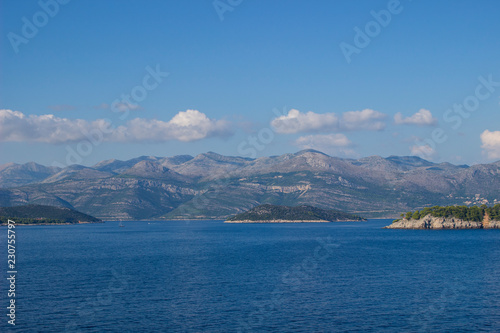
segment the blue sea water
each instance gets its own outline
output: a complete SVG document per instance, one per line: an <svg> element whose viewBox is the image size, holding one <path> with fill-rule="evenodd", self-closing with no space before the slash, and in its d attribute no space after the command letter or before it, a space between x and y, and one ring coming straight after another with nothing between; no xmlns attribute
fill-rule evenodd
<svg viewBox="0 0 500 333"><path fill-rule="evenodd" d="M60 226L20 226L16 228L17 240L16 323L15 330L7 324L7 280L2 278L0 330L18 332L290 332L500 332L500 230L392 230L380 229L391 220L371 220L367 222L302 224L225 224L221 221L124 222L125 228L118 227L118 223ZM6 268L6 228L0 228L0 241Z"/></svg>

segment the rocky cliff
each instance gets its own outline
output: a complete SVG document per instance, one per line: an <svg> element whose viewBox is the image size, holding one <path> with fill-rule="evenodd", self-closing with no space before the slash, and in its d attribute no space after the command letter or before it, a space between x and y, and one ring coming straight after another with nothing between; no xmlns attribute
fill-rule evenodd
<svg viewBox="0 0 500 333"><path fill-rule="evenodd" d="M500 221L486 221L480 222L470 221L466 221L452 217L434 217L429 214L424 217L419 219L403 219L393 223L385 228L392 229L483 229L500 229Z"/></svg>

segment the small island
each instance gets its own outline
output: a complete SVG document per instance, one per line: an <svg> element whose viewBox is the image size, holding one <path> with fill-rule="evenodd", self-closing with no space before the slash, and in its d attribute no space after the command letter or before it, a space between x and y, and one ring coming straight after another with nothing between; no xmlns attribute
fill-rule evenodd
<svg viewBox="0 0 500 333"><path fill-rule="evenodd" d="M409 212L401 214L401 219L394 220L392 224L384 228L391 229L500 229L500 203L492 207L487 207L486 205L469 207L465 206L448 206L444 207L438 206L424 208L422 211Z"/></svg>
<svg viewBox="0 0 500 333"><path fill-rule="evenodd" d="M335 210L326 210L310 206L304 205L294 207L273 205L269 204L265 204L253 208L246 212L238 214L226 220L225 223L292 223L315 222L334 222L357 221L363 221L366 220L359 216Z"/></svg>
<svg viewBox="0 0 500 333"><path fill-rule="evenodd" d="M67 224L90 223L102 223L102 220L69 208L40 205L30 204L32 205L15 206L11 207L0 207L0 225L7 225L8 219L15 221L17 225L60 225Z"/></svg>

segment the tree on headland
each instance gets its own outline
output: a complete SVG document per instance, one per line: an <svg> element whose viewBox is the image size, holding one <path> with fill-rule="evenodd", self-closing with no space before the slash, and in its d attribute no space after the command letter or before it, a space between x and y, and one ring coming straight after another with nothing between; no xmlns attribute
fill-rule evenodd
<svg viewBox="0 0 500 333"><path fill-rule="evenodd" d="M428 207L424 208L420 211L410 211L400 215L406 219L420 219L430 214L432 217L452 217L463 220L479 222L484 221L486 215L488 220L495 221L493 220L500 221L500 204L496 204L495 206L489 207L485 205L468 207L466 206L447 206L443 207L439 206Z"/></svg>

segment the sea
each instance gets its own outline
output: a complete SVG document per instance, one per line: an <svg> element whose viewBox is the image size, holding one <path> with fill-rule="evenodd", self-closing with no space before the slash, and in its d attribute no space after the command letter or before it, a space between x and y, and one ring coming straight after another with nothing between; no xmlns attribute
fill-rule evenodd
<svg viewBox="0 0 500 333"><path fill-rule="evenodd" d="M226 224L221 221L126 221L121 228L118 222L56 226L16 226L16 326L8 325L7 268L7 227L0 228L0 251L4 277L1 283L1 316L0 331L5 332L500 332L500 230L383 230L392 220L369 220L365 222L266 224Z"/></svg>

